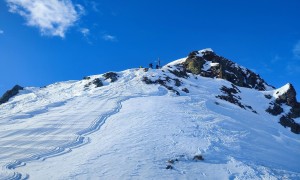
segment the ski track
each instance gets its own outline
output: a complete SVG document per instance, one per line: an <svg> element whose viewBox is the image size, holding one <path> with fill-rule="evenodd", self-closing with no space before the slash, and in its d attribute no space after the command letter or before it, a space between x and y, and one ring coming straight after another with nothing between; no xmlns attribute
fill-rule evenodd
<svg viewBox="0 0 300 180"><path fill-rule="evenodd" d="M107 112L103 113L98 117L92 121L88 127L77 132L75 140L64 144L61 144L50 150L46 151L42 151L41 153L33 154L28 157L18 159L12 162L6 164L4 168L11 170L17 169L19 167L24 166L28 163L32 161L36 161L38 160L43 161L49 158L63 155L70 152L74 149L90 143L90 139L89 139L88 135L97 131L101 128L108 118L118 113L122 108L122 103L132 98L139 97L143 97L150 96L150 94L143 94L137 93L137 95L126 96L126 94L123 95L121 90L116 93L116 91L111 90L116 87L112 86L103 92L100 97L95 97L100 100L103 98L106 102L106 104L114 102L116 106ZM55 108L66 104L66 102L59 102L53 103L48 105L40 110L33 112L33 114L40 114L48 112L51 108ZM22 174L18 172L13 172L13 175L10 177L5 177L5 179L17 180L22 179L29 179L30 175L28 174ZM157 96L162 96L168 93L168 91L159 88ZM44 133L41 135L48 135L38 129L36 133ZM126 84L123 88L125 89L130 85ZM63 124L59 124L56 128L60 128ZM10 136L14 135L13 133L6 136ZM51 134L51 128L49 132ZM35 133L32 130L31 133ZM74 100L75 98L70 99ZM18 132L15 133L18 134Z"/></svg>
<svg viewBox="0 0 300 180"><path fill-rule="evenodd" d="M266 114L264 104L269 104L268 100L264 99L260 103L252 102L252 98L262 93L241 88L245 93L246 102L259 109L261 116L240 108L227 102L216 99L215 95L220 94L219 88L223 85L231 86L228 82L205 79L194 80L190 78L187 87L192 92L188 95L176 96L165 88L157 85L146 85L138 79L142 77L140 71L129 71L124 73L121 82L112 83L104 87L91 89L89 93L72 97L68 95L69 91L76 94L73 89L77 89L77 84L73 82L66 83L62 100L57 98L55 103L47 100L52 98L38 91L42 106L30 109L26 112L19 111L1 116L5 121L1 125L8 129L1 130L0 143L0 158L5 164L2 168L5 172L4 177L0 173L0 178L15 180L24 179L34 178L32 169L28 172L20 169L31 167L28 163L35 161L44 161L49 158L56 157L69 153L74 149L85 145L89 146L94 145L91 141L95 142L95 135L97 131L106 137L115 138L115 144L111 144L101 147L103 151L92 153L93 157L82 162L81 166L66 176L66 178L78 179L90 177L109 177L119 179L123 177L137 179L143 177L155 180L160 172L160 178L189 179L188 173L192 173L196 177L207 179L214 177L226 177L230 179L264 179L300 177L299 171L285 163L287 169L296 172L281 171L282 160L271 159L282 151L287 150L295 155L299 154L289 146L289 141L296 147L300 147L294 135L290 135L285 129L278 130L277 123ZM272 135L283 141L287 140L279 150L262 153L258 152L266 150L275 145ZM165 162L171 158L178 158L179 162L173 163L174 171L166 171ZM198 163L193 160L193 156L198 154L205 155L205 161ZM26 101L34 103L36 94L28 94ZM124 121L118 122L123 117L127 118L135 129L131 129ZM116 171L110 171L105 162L110 162L110 168L116 168L118 173L111 175ZM95 164L101 165L101 169L89 170ZM124 149L131 152L126 156L119 151ZM285 155L284 158L295 164L289 155ZM158 73L150 70L151 77L156 77ZM120 129L127 133L125 138L119 133ZM139 160L135 163L126 163L130 160ZM120 161L128 167L128 169L122 167ZM214 175L216 169L220 171L218 175ZM64 83L58 83L52 86L59 86ZM254 138L263 136L263 140ZM11 154L14 160L9 162ZM127 148L134 145L135 149ZM102 145L103 141L96 142ZM112 156L118 156L115 160ZM66 162L74 162L70 159ZM156 170L150 171L151 167ZM269 159L264 157L269 155ZM141 113L137 115L136 111ZM264 164L270 165L265 167ZM51 86L49 88L56 89ZM157 147L160 143L161 147ZM81 149L81 153L85 151Z"/></svg>
<svg viewBox="0 0 300 180"><path fill-rule="evenodd" d="M30 157L19 159L14 162L7 164L5 167L10 170L15 169L21 166L25 166L28 162L37 160L41 160L43 161L48 158L59 156L72 151L72 149L82 146L90 142L89 138L87 137L86 136L96 131L98 131L108 118L113 115L117 113L121 110L122 106L122 102L123 102L131 98L134 98L134 96L130 97L127 97L117 101L116 103L117 105L114 109L107 113L103 114L93 121L91 125L87 128L80 131L76 134L78 135L75 141L69 143L61 146L56 147L55 149L48 152L44 152L40 154L36 154ZM8 178L9 179L14 180L23 179L27 179L31 176L27 174L23 175L15 171L13 176ZM114 99L118 99L116 98L111 98L108 100Z"/></svg>
<svg viewBox="0 0 300 180"><path fill-rule="evenodd" d="M89 143L89 138L85 136L89 133L91 133L99 129L102 123L101 122L105 120L111 115L119 110L119 102L117 108L110 112L101 116L94 120L93 124L89 127L85 129L81 132L78 132L75 140L65 144L59 145L51 150L49 151L41 151L43 152L37 154L33 154L29 157L18 159L13 162L6 164L5 167L6 169L11 170L15 169L21 166L25 166L27 162L28 162L36 160L41 160L43 161L48 158L61 155L72 151L73 148L79 147L87 143ZM61 103L53 103L42 109L35 112L31 112L29 113L37 114L46 113L49 108L54 107L61 105ZM7 177L7 179L29 179L29 174L23 175L17 172L14 172L12 177ZM16 133L11 133L6 136L7 137L15 135L13 134L18 134L18 132L14 132ZM43 131L43 129L36 129L36 133L40 133L37 131ZM45 130L41 133L45 133Z"/></svg>

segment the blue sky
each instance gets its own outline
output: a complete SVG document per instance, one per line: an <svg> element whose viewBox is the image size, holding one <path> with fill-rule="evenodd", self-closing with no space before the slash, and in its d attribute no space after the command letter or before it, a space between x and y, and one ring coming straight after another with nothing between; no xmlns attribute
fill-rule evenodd
<svg viewBox="0 0 300 180"><path fill-rule="evenodd" d="M87 75L99 74L109 71L118 71L136 67L145 66L154 61L159 57L164 64L176 59L187 56L189 52L210 47L218 54L234 61L258 73L270 84L279 87L291 82L300 93L300 22L300 0L294 0L251 0L246 1L230 0L187 0L183 1L123 0L47 0L0 0L0 95L17 83L23 86L42 86L59 81L72 80L77 80Z"/></svg>

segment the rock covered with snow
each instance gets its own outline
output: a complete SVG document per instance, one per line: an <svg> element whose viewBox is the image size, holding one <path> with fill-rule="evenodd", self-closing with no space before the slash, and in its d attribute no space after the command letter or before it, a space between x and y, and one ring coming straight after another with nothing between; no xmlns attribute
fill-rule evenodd
<svg viewBox="0 0 300 180"><path fill-rule="evenodd" d="M293 85L289 83L278 89L271 91L272 93L266 95L266 97L270 99L273 97L273 100L268 104L270 104L267 110L266 111L271 114L275 116L280 116L280 118L279 123L285 127L291 128L291 131L297 134L300 134L300 123L295 122L295 118L299 118L300 116L300 104L297 100L296 95L296 91L293 86Z"/></svg>
<svg viewBox="0 0 300 180"><path fill-rule="evenodd" d="M257 74L248 69L241 66L223 57L216 54L212 49L208 48L203 50L191 52L183 64L187 71L201 76L215 78L215 77L224 79L229 81L238 86L257 89L258 90L266 90L273 89L273 87L269 85Z"/></svg>
<svg viewBox="0 0 300 180"><path fill-rule="evenodd" d="M296 105L297 105L296 92L292 84L289 83L284 86L278 89L274 92L274 97L275 97L277 102L280 103L285 103L290 106L292 107Z"/></svg>
<svg viewBox="0 0 300 180"><path fill-rule="evenodd" d="M0 105L7 102L8 100L9 102L9 99L18 94L20 90L24 90L22 89L24 88L18 85L16 85L10 90L6 91L6 92L0 99Z"/></svg>

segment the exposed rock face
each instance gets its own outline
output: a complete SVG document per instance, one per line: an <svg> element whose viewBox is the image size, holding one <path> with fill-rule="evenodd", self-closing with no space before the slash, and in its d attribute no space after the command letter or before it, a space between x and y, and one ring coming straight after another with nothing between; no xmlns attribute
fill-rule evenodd
<svg viewBox="0 0 300 180"><path fill-rule="evenodd" d="M0 105L9 101L10 98L18 94L20 90L24 90L22 89L24 88L18 85L16 85L10 90L6 91L6 92L0 99Z"/></svg>
<svg viewBox="0 0 300 180"><path fill-rule="evenodd" d="M200 75L206 77L212 77L212 78L216 77L228 80L235 85L243 87L252 88L259 90L266 90L273 87L268 85L258 74L256 74L248 69L244 68L229 60L216 54L210 49L204 50L191 52L186 60L183 64L187 71L197 75Z"/></svg>
<svg viewBox="0 0 300 180"><path fill-rule="evenodd" d="M293 107L297 105L296 92L292 84L287 84L288 88L281 96L280 94L276 100L276 102L281 103L285 103L290 106ZM275 92L278 93L279 93L279 91Z"/></svg>
<svg viewBox="0 0 300 180"><path fill-rule="evenodd" d="M228 87L224 86L220 89L223 94L224 95L219 95L215 97L226 101L236 105L246 110L248 109L252 111L253 113L257 113L251 106L247 105L241 103L241 97L237 94L241 92L236 86L232 84L232 87Z"/></svg>
<svg viewBox="0 0 300 180"><path fill-rule="evenodd" d="M105 79L110 79L112 83L113 82L114 82L118 80L118 75L116 73L112 72L107 72L109 73L106 73L103 75Z"/></svg>
<svg viewBox="0 0 300 180"><path fill-rule="evenodd" d="M300 134L300 124L296 123L294 119L300 117L300 104L297 100L296 96L296 92L292 84L288 84L275 91L274 96L275 96L275 100L270 104L273 105L269 107L266 111L275 116L282 114L284 112L282 106L284 104L291 107L291 108L290 112L285 112L285 114L281 115L279 123L285 127L287 127L291 128L291 131L297 134Z"/></svg>
<svg viewBox="0 0 300 180"><path fill-rule="evenodd" d="M292 132L296 134L300 134L300 124L298 124L291 118L287 116L282 116L280 119L279 123L283 126L286 127L290 127Z"/></svg>
<svg viewBox="0 0 300 180"><path fill-rule="evenodd" d="M97 87L102 87L103 86L103 82L98 78L95 78L94 80L85 85L85 88L90 87L93 83L97 89ZM89 78L84 79L86 80L90 80L90 76Z"/></svg>
<svg viewBox="0 0 300 180"><path fill-rule="evenodd" d="M269 106L269 107L266 111L271 114L275 116L276 116L282 113L283 112L283 108L279 105L281 104L276 103L272 103L272 106Z"/></svg>
<svg viewBox="0 0 300 180"><path fill-rule="evenodd" d="M152 80L147 77L143 77L142 81L146 83L147 84L159 84L161 85L167 89L173 92L177 95L179 95L181 94L172 87L166 84L172 80L175 82L175 86L177 86L177 87L181 85L181 82L177 79L171 79L170 77L166 77L163 79Z"/></svg>
<svg viewBox="0 0 300 180"><path fill-rule="evenodd" d="M297 103L296 92L292 84L289 83L283 87L285 89L283 90L279 90L274 94L278 94L278 96L275 101L276 103L282 105L280 104L284 104L283 103L291 107L291 109L289 113L288 112L288 117L291 118L296 118L300 117L300 104L298 101Z"/></svg>

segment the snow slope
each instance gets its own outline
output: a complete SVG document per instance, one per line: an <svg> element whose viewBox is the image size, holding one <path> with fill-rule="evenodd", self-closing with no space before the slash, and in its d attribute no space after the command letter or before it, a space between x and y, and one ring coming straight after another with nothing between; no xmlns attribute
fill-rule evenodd
<svg viewBox="0 0 300 180"><path fill-rule="evenodd" d="M277 90L267 91L261 91L239 87L239 95L242 103L253 108L257 113L249 109L240 107L215 97L224 93L220 90L223 86L231 87L231 83L221 79L206 78L190 74L189 78L179 78L167 71L183 59L173 62L159 70L132 69L117 73L119 77L116 82L112 82L101 75L92 76L85 80L56 83L43 88L27 88L4 104L0 105L0 179L153 179L300 179L300 136L292 133L278 123L278 117L270 115L265 111L268 107L271 100L265 98L265 94L273 94ZM152 80L171 78L167 85L175 91L169 90L165 87L157 84L147 84L143 82L144 76ZM98 77L105 85L97 88L93 85L85 86ZM193 160L195 155L200 155L204 156L204 161ZM181 85L177 86L174 79L180 79ZM165 169L169 164L174 169ZM180 92L179 97L174 91ZM183 91L184 87L190 91ZM169 162L174 159L174 163Z"/></svg>

